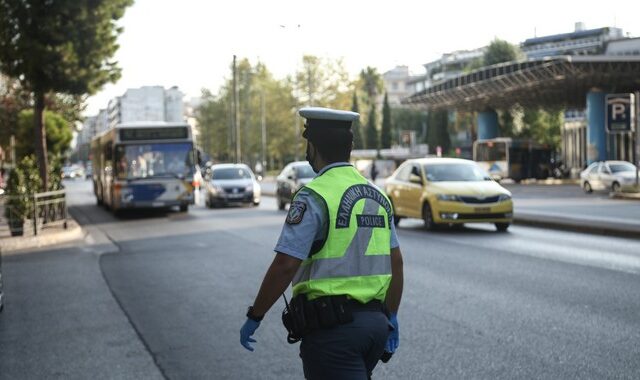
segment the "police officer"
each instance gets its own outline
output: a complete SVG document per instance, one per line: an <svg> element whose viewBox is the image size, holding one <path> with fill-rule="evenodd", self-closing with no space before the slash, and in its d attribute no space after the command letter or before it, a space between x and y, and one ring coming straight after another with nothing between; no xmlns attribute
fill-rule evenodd
<svg viewBox="0 0 640 380"><path fill-rule="evenodd" d="M303 335L300 350L305 378L310 379L368 379L384 351L392 353L399 347L399 330L397 316L403 288L403 264L393 221L393 212L387 196L366 179L349 163L353 139L351 123L359 117L358 113L311 107L300 109L299 114L306 119L304 137L307 141L307 160L318 175L296 194L292 202L281 234L275 249L276 255L264 278L254 304L247 310L247 319L240 332L240 341L245 348L252 351L253 335L265 314L292 282L294 297L301 297L309 304L319 301L335 305L340 300L351 312L349 321L329 328L317 328Z"/></svg>

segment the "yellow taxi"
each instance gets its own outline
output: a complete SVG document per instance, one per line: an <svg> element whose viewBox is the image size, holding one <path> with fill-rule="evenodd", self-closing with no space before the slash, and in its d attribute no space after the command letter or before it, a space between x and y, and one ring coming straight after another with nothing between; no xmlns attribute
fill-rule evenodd
<svg viewBox="0 0 640 380"><path fill-rule="evenodd" d="M460 225L464 223L494 223L498 231L505 232L512 221L513 213L513 205L510 192L492 179L473 161L454 158L424 158L407 160L386 180L385 190L393 205L396 223L403 218L423 218L426 228L432 230L441 225Z"/></svg>

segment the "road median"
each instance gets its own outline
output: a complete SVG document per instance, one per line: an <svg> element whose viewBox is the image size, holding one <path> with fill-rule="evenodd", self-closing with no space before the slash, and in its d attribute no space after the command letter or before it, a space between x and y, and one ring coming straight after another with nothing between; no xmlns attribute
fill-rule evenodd
<svg viewBox="0 0 640 380"><path fill-rule="evenodd" d="M555 214L526 211L516 211L514 214L514 224L577 232L629 238L640 239L640 222L638 223L611 218L589 218L573 216L568 216Z"/></svg>

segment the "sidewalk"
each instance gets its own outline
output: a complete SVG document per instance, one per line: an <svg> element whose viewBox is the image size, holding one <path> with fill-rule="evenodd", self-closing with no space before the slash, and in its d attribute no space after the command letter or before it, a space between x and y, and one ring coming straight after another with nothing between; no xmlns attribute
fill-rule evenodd
<svg viewBox="0 0 640 380"><path fill-rule="evenodd" d="M0 253L4 255L25 251L39 249L76 241L83 238L84 234L81 228L76 221L70 218L67 222L67 228L65 229L60 222L53 226L44 228L38 232L38 235L34 235L30 223L25 223L23 236L11 236L7 225L0 223Z"/></svg>
<svg viewBox="0 0 640 380"><path fill-rule="evenodd" d="M133 379L161 379L165 378L129 320L112 294L102 274L100 263L102 253L119 250L97 226L89 225L80 226L75 220L69 219L68 230L61 227L43 229L37 236L12 237L4 236L0 238L4 292L4 309L0 314L0 378L14 379L23 378L86 378L90 375L96 378ZM82 222L82 216L71 207L70 212Z"/></svg>

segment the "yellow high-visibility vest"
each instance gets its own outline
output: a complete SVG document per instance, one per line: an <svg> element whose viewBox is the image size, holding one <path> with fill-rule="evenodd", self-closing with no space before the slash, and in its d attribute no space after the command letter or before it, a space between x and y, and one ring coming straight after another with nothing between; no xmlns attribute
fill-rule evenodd
<svg viewBox="0 0 640 380"><path fill-rule="evenodd" d="M328 219L328 234L322 247L303 261L293 281L293 295L304 294L311 300L321 296L346 295L363 303L375 300L384 301L391 278L390 246L392 209L388 197L376 187L371 185L351 164L331 168L307 184L303 189L316 193L326 204Z"/></svg>

